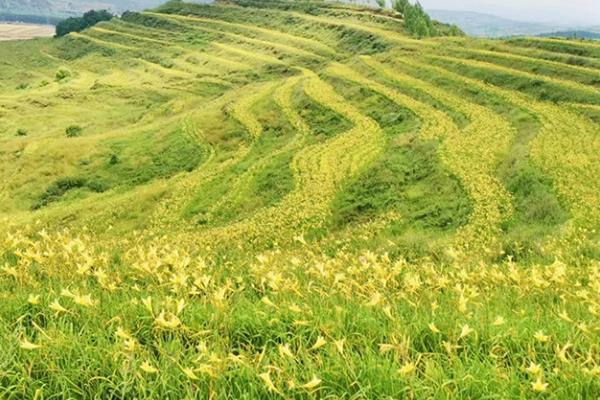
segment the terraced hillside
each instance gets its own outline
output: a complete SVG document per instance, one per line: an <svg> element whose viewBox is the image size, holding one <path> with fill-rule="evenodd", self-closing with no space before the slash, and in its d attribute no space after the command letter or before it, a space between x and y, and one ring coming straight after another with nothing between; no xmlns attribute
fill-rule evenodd
<svg viewBox="0 0 600 400"><path fill-rule="evenodd" d="M600 292L600 43L539 38L490 41L461 37L413 38L405 32L401 15L332 3L236 0L204 5L170 2L153 11L131 14L63 38L0 43L0 399L37 398L348 398L596 398L600 393L599 328Z"/></svg>

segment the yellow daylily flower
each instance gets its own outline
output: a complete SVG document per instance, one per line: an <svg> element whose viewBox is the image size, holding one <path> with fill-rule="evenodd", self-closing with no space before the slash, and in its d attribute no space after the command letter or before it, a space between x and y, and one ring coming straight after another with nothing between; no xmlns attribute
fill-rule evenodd
<svg viewBox="0 0 600 400"><path fill-rule="evenodd" d="M548 384L543 382L542 376L538 375L537 379L533 382L531 384L533 391L540 393L546 392L548 387Z"/></svg>
<svg viewBox="0 0 600 400"><path fill-rule="evenodd" d="M278 389L277 389L272 380L270 376L270 371L268 371L258 375L259 377L264 383L267 388L268 391L271 392L279 393Z"/></svg>
<svg viewBox="0 0 600 400"><path fill-rule="evenodd" d="M311 350L317 350L324 346L327 342L322 336L319 336L316 341L310 349Z"/></svg>
<svg viewBox="0 0 600 400"><path fill-rule="evenodd" d="M145 361L140 365L140 369L146 373L150 374L154 374L159 372L160 371L147 361Z"/></svg>
<svg viewBox="0 0 600 400"><path fill-rule="evenodd" d="M41 348L41 346L37 344L35 344L29 341L26 337L22 337L19 343L20 348L24 349L25 350L33 350Z"/></svg>
<svg viewBox="0 0 600 400"><path fill-rule="evenodd" d="M313 374L313 378L308 382L300 386L301 388L309 390L313 390L314 389L321 384L322 380L316 376L314 375Z"/></svg>

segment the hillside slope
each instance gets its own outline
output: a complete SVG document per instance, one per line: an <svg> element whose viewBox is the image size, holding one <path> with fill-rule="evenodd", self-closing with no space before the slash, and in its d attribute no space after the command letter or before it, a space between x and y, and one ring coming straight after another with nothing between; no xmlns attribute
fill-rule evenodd
<svg viewBox="0 0 600 400"><path fill-rule="evenodd" d="M66 38L0 43L0 234L0 392L6 398L44 398L56 393L75 398L419 398L530 398L543 391L555 398L588 398L600 393L597 314L600 310L600 44L536 37L491 42L461 37L418 40L407 36L400 18L350 6L312 1L263 1L239 0L200 6L172 1L151 12L131 13Z"/></svg>

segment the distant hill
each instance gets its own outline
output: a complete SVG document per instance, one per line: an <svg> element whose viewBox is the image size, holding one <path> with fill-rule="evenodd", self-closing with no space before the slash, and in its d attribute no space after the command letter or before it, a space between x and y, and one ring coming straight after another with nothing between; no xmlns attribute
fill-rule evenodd
<svg viewBox="0 0 600 400"><path fill-rule="evenodd" d="M557 32L565 29L564 26L511 20L484 13L444 10L427 10L431 17L442 22L456 24L469 35L475 36L498 37L517 35L536 35L547 32Z"/></svg>
<svg viewBox="0 0 600 400"><path fill-rule="evenodd" d="M561 31L546 33L539 34L538 36L543 37L551 37L570 38L585 39L600 40L600 30L596 31L578 30L570 30L568 31Z"/></svg>
<svg viewBox="0 0 600 400"><path fill-rule="evenodd" d="M91 9L106 9L116 13L120 13L126 10L140 10L157 6L164 2L164 0L0 0L0 20L26 20L29 22L37 22L30 19L37 17L48 18L52 22L57 18L63 18L80 14Z"/></svg>

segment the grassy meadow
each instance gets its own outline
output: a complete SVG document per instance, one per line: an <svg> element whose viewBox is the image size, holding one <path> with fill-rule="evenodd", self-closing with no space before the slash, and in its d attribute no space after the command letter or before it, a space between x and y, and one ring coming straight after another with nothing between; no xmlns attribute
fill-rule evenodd
<svg viewBox="0 0 600 400"><path fill-rule="evenodd" d="M407 33L402 19L393 13L334 3L236 0L204 5L172 1L151 11L129 14L64 37L1 42L0 55L0 399L597 399L600 391L600 43L542 38L490 40L455 37L416 38Z"/></svg>

